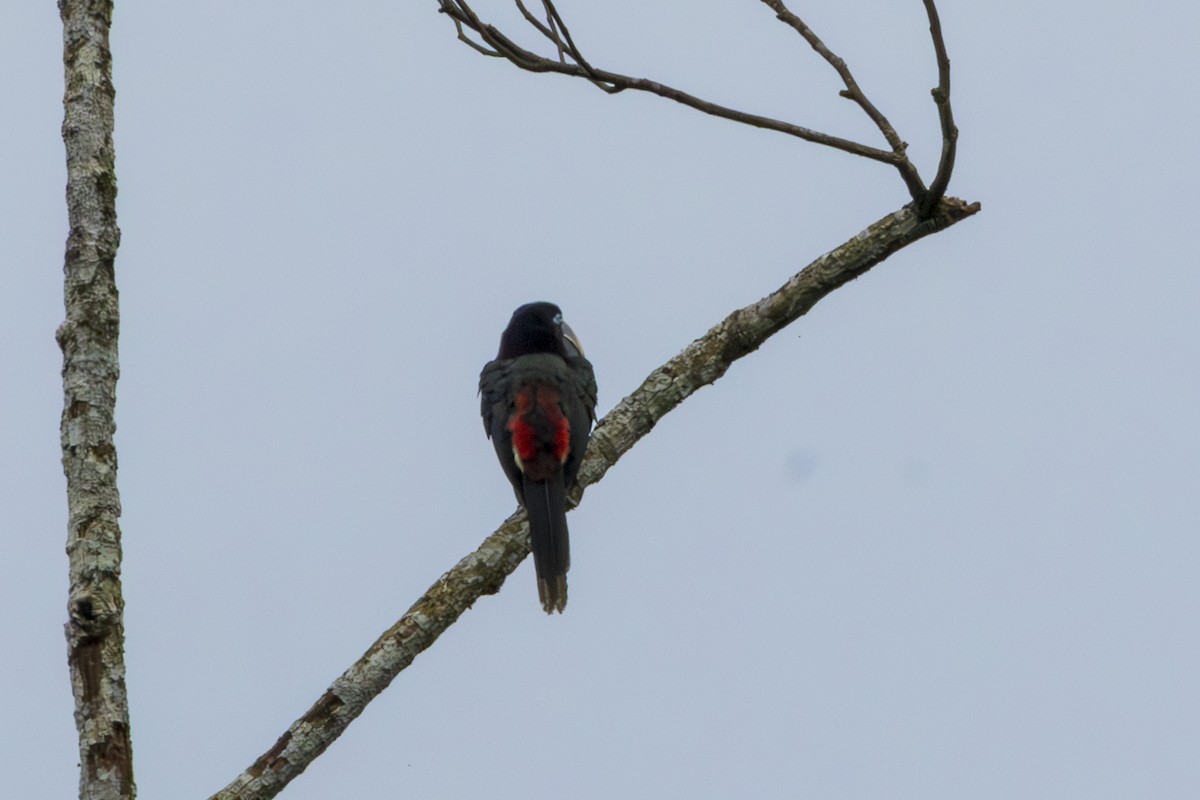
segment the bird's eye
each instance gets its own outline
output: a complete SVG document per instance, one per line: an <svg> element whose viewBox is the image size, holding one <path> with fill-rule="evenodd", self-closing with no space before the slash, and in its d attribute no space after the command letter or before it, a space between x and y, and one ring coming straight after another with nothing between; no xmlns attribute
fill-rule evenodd
<svg viewBox="0 0 1200 800"><path fill-rule="evenodd" d="M561 312L554 315L552 322L557 326L562 326L563 322L563 317Z"/></svg>

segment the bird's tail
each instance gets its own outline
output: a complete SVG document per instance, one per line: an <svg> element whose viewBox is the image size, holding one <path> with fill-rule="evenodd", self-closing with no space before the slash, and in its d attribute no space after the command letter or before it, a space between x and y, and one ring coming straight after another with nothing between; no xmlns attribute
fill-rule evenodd
<svg viewBox="0 0 1200 800"><path fill-rule="evenodd" d="M547 481L524 481L524 497L530 531L532 555L534 559L540 600L546 613L563 612L567 601L567 589L566 574L570 566L569 543L566 515L564 478L560 470Z"/></svg>

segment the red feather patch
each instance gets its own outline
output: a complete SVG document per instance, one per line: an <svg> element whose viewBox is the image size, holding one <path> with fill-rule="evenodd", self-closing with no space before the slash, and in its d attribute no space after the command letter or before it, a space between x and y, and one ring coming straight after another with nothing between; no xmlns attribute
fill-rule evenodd
<svg viewBox="0 0 1200 800"><path fill-rule="evenodd" d="M533 473L550 473L567 460L570 448L570 422L561 410L561 392L555 387L542 384L531 384L521 388L515 398L515 409L506 426L512 434L513 451L521 469L537 479Z"/></svg>

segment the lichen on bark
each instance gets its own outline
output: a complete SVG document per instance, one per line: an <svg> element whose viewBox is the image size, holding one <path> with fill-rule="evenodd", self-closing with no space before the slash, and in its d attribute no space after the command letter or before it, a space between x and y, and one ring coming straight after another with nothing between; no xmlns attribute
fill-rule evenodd
<svg viewBox="0 0 1200 800"><path fill-rule="evenodd" d="M120 579L121 560L120 501L116 483L117 455L114 443L116 386L119 375L118 351L119 311L114 266L120 239L115 206L117 188L112 135L114 96L108 38L112 9L111 0L61 0L59 7L63 25L65 93L62 133L66 151L68 232L64 264L64 298L66 318L55 334L63 355L64 404L60 430L63 468L67 483L68 517L67 551L70 571L66 632L80 754L79 797L91 800L130 800L135 797L124 664L123 600Z"/></svg>

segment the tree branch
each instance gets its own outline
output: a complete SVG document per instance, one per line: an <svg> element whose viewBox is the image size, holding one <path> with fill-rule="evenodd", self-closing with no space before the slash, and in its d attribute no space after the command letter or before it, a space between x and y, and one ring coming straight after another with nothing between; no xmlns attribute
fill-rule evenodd
<svg viewBox="0 0 1200 800"><path fill-rule="evenodd" d="M724 107L655 81L626 75L592 67L580 53L552 2L543 0L562 35L557 37L549 27L540 23L530 22L542 35L553 43L567 59L561 61L541 56L520 46L493 25L483 22L465 0L439 0L440 10L456 22L461 38L465 38L464 27L474 31L485 43L469 42L476 50L485 50L485 45L521 69L533 72L551 72L582 78L590 81L611 94L628 89L643 91L669 99L711 115L782 133L890 165L899 169L915 201L925 195L924 185L904 154L880 149L783 121ZM533 16L525 12L526 20Z"/></svg>
<svg viewBox="0 0 1200 800"><path fill-rule="evenodd" d="M61 0L60 12L64 27L64 65L65 79L63 135L66 153L69 230L64 263L66 319L55 334L63 353L64 410L61 421L62 462L67 481L70 582L66 635L80 751L80 797L95 800L130 800L135 796L123 652L123 602L121 582L120 502L116 484L117 458L113 442L119 318L114 262L120 236L116 222L111 55L108 41L112 8L111 0Z"/></svg>
<svg viewBox="0 0 1200 800"><path fill-rule="evenodd" d="M942 146L938 169L934 179L922 203L922 210L932 208L945 194L954 168L958 130L953 119L950 95L950 65L941 28L939 15L933 0L924 0L931 31L939 73L939 84L931 92L938 109L942 132Z"/></svg>
<svg viewBox="0 0 1200 800"><path fill-rule="evenodd" d="M874 123L892 150L888 151L779 120L724 107L651 80L632 77L592 67L582 55L552 0L541 0L547 17L545 23L533 16L521 0L513 0L524 18L540 35L555 46L557 59L543 57L522 47L490 23L482 22L466 0L439 0L439 11L453 19L460 40L485 55L503 57L521 69L533 72L553 72L585 79L611 94L630 89L652 93L715 116L782 133L890 165L898 171L919 212L929 214L947 191L954 164L958 131L954 124L950 100L950 67L934 0L924 0L939 68L939 83L932 93L939 112L943 139L938 171L932 184L927 188L907 153L907 146L885 115L865 96L845 61L830 50L809 26L786 6L784 0L760 0L774 11L777 18L797 31L822 58L836 70L846 88L839 94L855 102ZM465 29L473 30L483 41L483 45L470 38Z"/></svg>
<svg viewBox="0 0 1200 800"><path fill-rule="evenodd" d="M773 334L806 313L823 297L872 268L897 250L976 213L981 206L945 197L927 218L908 206L883 218L842 245L812 262L769 296L734 312L654 372L600 421L592 435L573 497L577 502L583 488L597 481L665 415L698 389L719 379L734 361L756 350ZM435 582L416 603L279 738L275 745L211 800L264 800L275 796L333 742L382 690L482 595L495 593L528 552L528 532L522 511L510 517L473 552Z"/></svg>
<svg viewBox="0 0 1200 800"><path fill-rule="evenodd" d="M830 64L841 78L846 88L840 95L856 103L879 129L897 157L895 164L914 200L925 197L927 191L915 167L906 155L907 143L901 140L891 123L874 105L862 91L844 60L832 52L807 24L787 8L783 0L761 0L775 12L778 19L796 30L824 60Z"/></svg>

